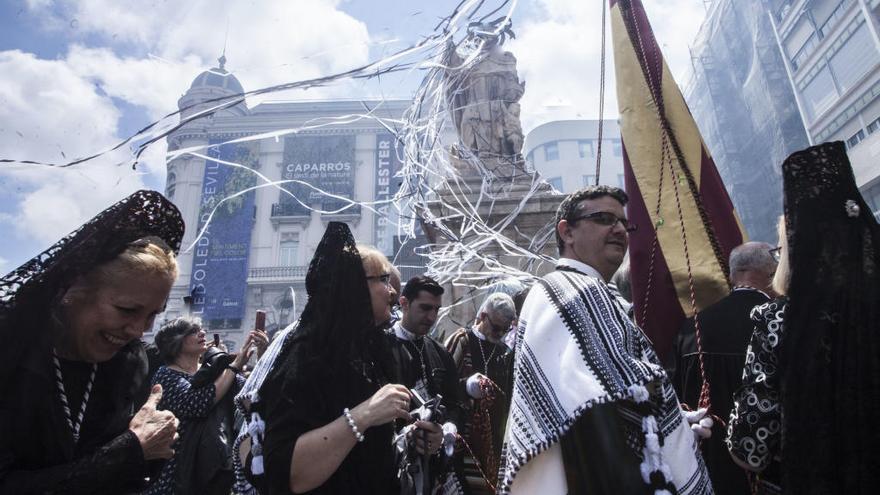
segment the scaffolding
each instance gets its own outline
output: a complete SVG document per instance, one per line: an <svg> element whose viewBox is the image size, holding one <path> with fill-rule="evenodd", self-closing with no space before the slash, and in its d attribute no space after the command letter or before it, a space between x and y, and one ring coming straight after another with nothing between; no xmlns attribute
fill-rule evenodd
<svg viewBox="0 0 880 495"><path fill-rule="evenodd" d="M707 16L691 48L692 75L685 89L685 96L743 223L752 239L774 242L776 217L782 212L781 162L792 152L807 147L808 143L774 38L764 3L760 0L717 0L706 3Z"/></svg>

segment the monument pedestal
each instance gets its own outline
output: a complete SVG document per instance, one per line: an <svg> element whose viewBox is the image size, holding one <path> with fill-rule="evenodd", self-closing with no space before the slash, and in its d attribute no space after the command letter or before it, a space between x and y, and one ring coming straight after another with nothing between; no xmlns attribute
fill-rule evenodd
<svg viewBox="0 0 880 495"><path fill-rule="evenodd" d="M438 325L436 336L441 339L458 328L472 324L488 287L505 280L504 271L529 273L534 276L542 276L554 268L553 259L558 258L553 223L557 209L564 196L556 192L534 172L526 172L522 160L493 161L488 168L491 172L484 177L468 163L453 156L453 164L463 173L437 190L439 198L427 203L432 215L443 219L444 226L461 237L458 241L462 262L457 268L462 274L494 272L497 276L484 278L464 276L454 285L448 282L444 287L443 306L452 309ZM430 231L431 241L442 246L451 242L436 231ZM530 251L541 258L514 252L518 248ZM509 270L490 269L490 265L508 267ZM482 223L485 227L470 228L475 222ZM473 215L457 215L456 211L469 212ZM517 210L516 217L507 218Z"/></svg>

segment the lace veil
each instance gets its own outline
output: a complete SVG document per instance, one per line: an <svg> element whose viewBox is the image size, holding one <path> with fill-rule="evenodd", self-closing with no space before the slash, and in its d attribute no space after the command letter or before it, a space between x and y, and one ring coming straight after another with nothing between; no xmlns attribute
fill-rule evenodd
<svg viewBox="0 0 880 495"><path fill-rule="evenodd" d="M880 278L879 263L880 231L871 210L860 195L842 141L815 146L791 155L783 164L784 202L791 272L790 299L785 321L786 339L781 355L783 420L783 485L789 493L872 493L880 482L880 368Z"/></svg>
<svg viewBox="0 0 880 495"><path fill-rule="evenodd" d="M130 242L149 237L161 239L176 253L179 249L184 232L184 223L177 207L158 192L141 190L109 207L76 230L0 279L0 368L0 387L9 382L11 373L27 346L37 345L46 335L49 327L47 316L58 298L80 276L121 253Z"/></svg>

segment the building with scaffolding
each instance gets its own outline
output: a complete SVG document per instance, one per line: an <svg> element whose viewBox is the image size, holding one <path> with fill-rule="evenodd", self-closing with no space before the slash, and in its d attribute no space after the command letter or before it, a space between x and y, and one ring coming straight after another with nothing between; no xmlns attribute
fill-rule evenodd
<svg viewBox="0 0 880 495"><path fill-rule="evenodd" d="M692 74L683 92L748 234L751 239L776 242L775 223L782 210L781 162L792 152L808 146L809 142L785 68L765 5L761 0L718 0L706 3L707 15L691 48Z"/></svg>
<svg viewBox="0 0 880 495"><path fill-rule="evenodd" d="M797 101L798 109L811 143L845 141L858 185L866 201L880 219L880 131L880 83L880 0L767 0L766 6L787 76Z"/></svg>

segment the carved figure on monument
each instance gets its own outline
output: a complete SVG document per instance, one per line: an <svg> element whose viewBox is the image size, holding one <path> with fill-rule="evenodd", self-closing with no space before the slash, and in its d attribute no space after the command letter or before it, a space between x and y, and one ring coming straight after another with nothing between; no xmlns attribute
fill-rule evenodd
<svg viewBox="0 0 880 495"><path fill-rule="evenodd" d="M497 29L498 21L487 24L475 24L462 44L467 49L480 51L467 57L460 55L456 46L450 41L447 46L447 61L446 91L447 99L460 140L461 146L473 152L484 162L521 161L523 134L519 116L520 110L519 101L524 91L525 83L519 80L516 67L516 59L513 54L501 48L507 34L513 36L509 23ZM492 163L484 163L488 168L495 168Z"/></svg>

